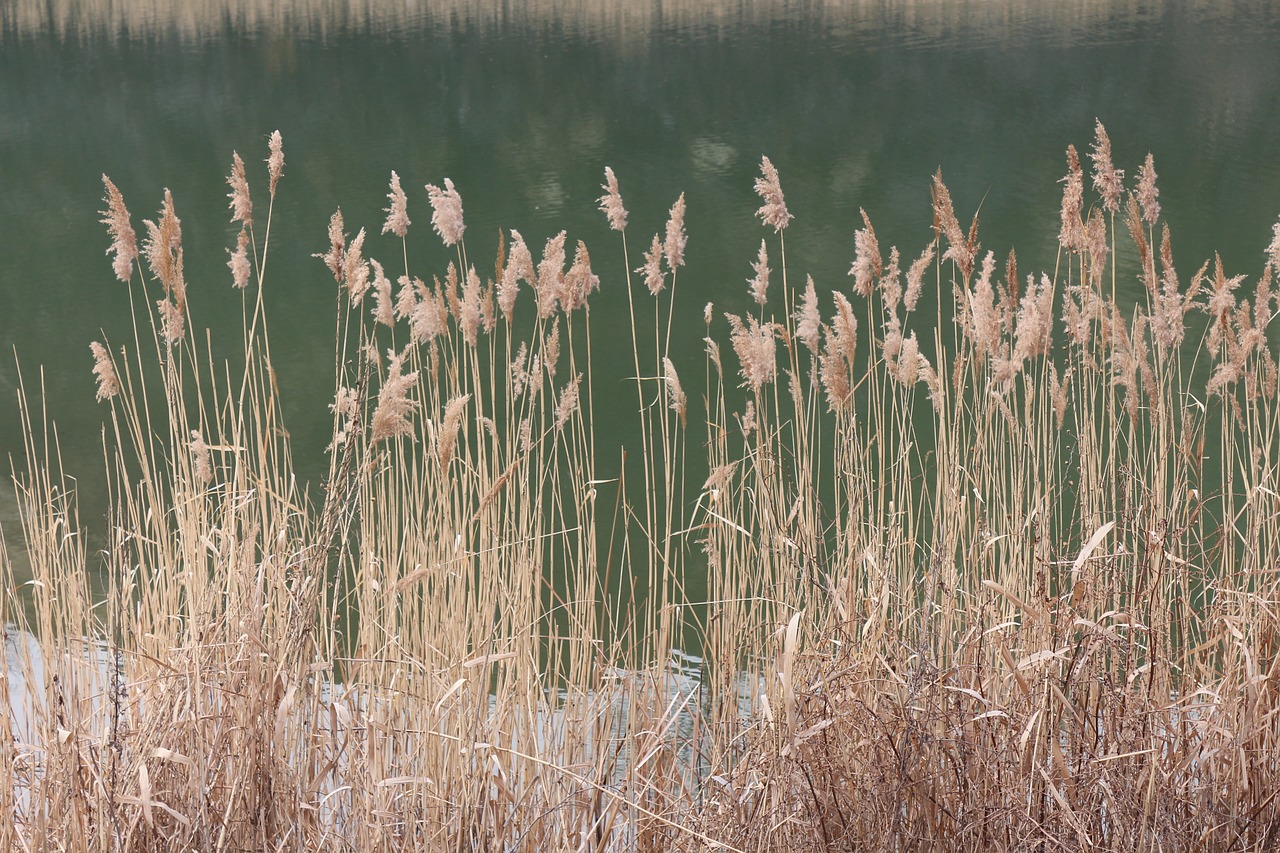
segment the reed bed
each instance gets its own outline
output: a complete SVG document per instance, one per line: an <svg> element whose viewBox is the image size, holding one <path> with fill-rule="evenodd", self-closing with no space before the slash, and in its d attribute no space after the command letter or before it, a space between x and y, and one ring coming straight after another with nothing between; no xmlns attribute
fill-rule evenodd
<svg viewBox="0 0 1280 853"><path fill-rule="evenodd" d="M492 267L470 260L460 191L448 180L416 190L417 204L393 172L378 245L395 247L379 262L335 212L316 268L332 276L336 298L333 428L323 493L299 487L275 383L264 303L274 195L288 182L278 133L267 152L265 211L237 154L228 179L235 240L227 279L243 292L242 362L215 364L187 306L180 219L169 193L140 243L120 192L104 177L114 267L135 312L124 342L93 342L111 511L106 547L91 555L38 388L24 386L25 464L15 482L22 530L5 530L7 666L0 697L0 843L5 849L396 850L1076 850L1266 849L1280 840L1277 678L1280 526L1273 277L1280 272L1280 227L1251 283L1215 257L1188 278L1177 272L1150 156L1126 182L1100 123L1085 162L1068 148L1057 267L1021 277L1015 257L982 252L977 218L960 220L940 172L933 182L934 229L907 251L884 250L865 212L848 283L820 289L784 251L792 221L774 164L760 164L762 247L749 263L751 310L728 315L707 304L704 376L673 362L670 337L687 238L682 195L653 239L633 245L617 176L607 168L599 207L623 248L625 268L597 273L585 244L559 233L536 256L517 231L503 232ZM620 454L593 429L594 411L627 403L595 396L590 305L603 281L629 298L638 446ZM453 259L434 272L411 267L409 229L433 228ZM25 551L33 580L18 590L9 553ZM1146 296L1134 306L1116 297L1136 275Z"/></svg>

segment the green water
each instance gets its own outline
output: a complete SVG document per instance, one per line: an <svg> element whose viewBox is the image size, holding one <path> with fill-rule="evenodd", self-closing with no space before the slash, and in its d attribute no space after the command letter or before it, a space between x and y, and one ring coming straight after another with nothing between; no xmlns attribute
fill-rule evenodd
<svg viewBox="0 0 1280 853"><path fill-rule="evenodd" d="M752 185L762 153L778 166L794 220L786 235L792 281L811 273L821 289L847 288L859 207L867 210L883 243L913 257L930 238L929 177L941 166L963 220L981 205L982 244L1002 257L1015 246L1024 275L1054 264L1064 146L1088 147L1096 117L1108 125L1118 166L1131 174L1152 150L1180 271L1187 275L1218 249L1231 273L1258 274L1280 203L1280 10L1269 4L991 2L804 4L625 3L626 13L579 4L571 15L534 3L522 12L499 3L446 4L433 13L390 2L341 14L342 4L231 5L226 12L198 4L71 4L72 13L26 2L0 3L0 230L7 254L0 268L0 470L22 454L14 350L30 388L42 379L68 471L79 479L87 526L102 517L100 429L107 409L95 403L88 341L129 337L127 290L112 277L100 215L104 171L119 185L140 229L170 187L183 220L192 320L234 345L241 313L224 261L234 240L223 184L234 148L248 161L262 219L266 136L278 127L285 141L286 167L276 208L266 300L272 322L272 347L301 478L316 482L322 474L332 388L334 283L318 259L330 213L341 205L349 228L381 229L388 173L396 169L410 192L409 260L416 270L441 270L450 255L431 232L424 185L450 176L463 196L470 256L489 264L499 228L518 228L535 249L560 229L587 242L603 286L591 309L597 330L627 327L621 244L595 206L605 164L616 169L630 214L632 266L678 194L687 193L689 238L672 349L687 384L702 373L702 307L745 311L746 284L761 236ZM596 341L597 433L609 443L637 446L627 338L603 334ZM365 252L387 261L399 257L399 241L372 235ZM0 490L0 521L12 543L15 517L8 489Z"/></svg>

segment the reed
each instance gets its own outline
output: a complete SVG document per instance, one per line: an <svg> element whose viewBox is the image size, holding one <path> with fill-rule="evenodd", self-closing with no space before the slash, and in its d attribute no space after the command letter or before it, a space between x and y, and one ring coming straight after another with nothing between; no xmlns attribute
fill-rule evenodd
<svg viewBox="0 0 1280 853"><path fill-rule="evenodd" d="M606 168L600 209L623 245L624 267L605 282L627 283L640 448L615 459L594 431L595 394L589 305L601 283L585 244L560 232L536 259L517 231L503 233L491 276L468 255L461 192L448 178L412 197L392 172L379 262L335 212L322 261L334 278L336 354L327 481L316 496L298 487L273 375L264 300L272 205L285 168L279 135L271 138L266 216L250 202L254 171L234 154L228 195L239 232L227 267L243 298L243 361L219 365L191 322L176 201L167 193L140 251L123 196L104 177L114 267L136 312L124 343L92 342L112 511L103 552L90 555L38 387L22 386L25 462L15 484L21 528L0 539L8 663L0 697L0 844L7 849L821 850L1264 849L1279 841L1280 501L1273 243L1251 288L1217 257L1187 281L1178 274L1149 156L1129 190L1100 123L1091 151L1093 199L1075 148L1068 148L1058 265L1028 277L980 247L977 217L965 228L940 173L933 180L934 229L906 252L883 247L865 211L847 286L792 288L784 240L791 217L774 163L761 161L762 239L743 317L705 308L707 356L700 388L670 351L678 272L689 244L682 195L632 277L622 177ZM425 201L451 261L434 273L409 266L410 206ZM1140 305L1117 304L1128 275L1144 284ZM22 549L33 580L17 589L11 555ZM704 571L708 600L691 600L689 581Z"/></svg>

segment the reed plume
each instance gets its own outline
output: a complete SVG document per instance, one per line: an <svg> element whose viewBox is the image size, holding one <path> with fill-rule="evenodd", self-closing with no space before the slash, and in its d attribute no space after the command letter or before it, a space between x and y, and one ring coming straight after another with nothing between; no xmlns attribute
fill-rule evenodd
<svg viewBox="0 0 1280 853"><path fill-rule="evenodd" d="M89 344L94 360L93 372L96 378L97 384L96 398L99 403L117 395L120 391L120 386L110 353L101 343L94 341Z"/></svg>
<svg viewBox="0 0 1280 853"><path fill-rule="evenodd" d="M106 251L107 254L114 254L113 269L117 278L127 284L131 278L133 261L138 257L136 235L130 221L130 217L120 192L107 175L103 174L102 178L106 191L105 201L108 208L101 212L103 224L107 225L112 242ZM1280 235L1277 240L1280 244Z"/></svg>
<svg viewBox="0 0 1280 853"><path fill-rule="evenodd" d="M816 289L812 276L807 276L805 290L800 303L796 310L793 320L795 324L796 336L802 341L812 354L817 355L820 346L821 326L821 319Z"/></svg>
<svg viewBox="0 0 1280 853"><path fill-rule="evenodd" d="M628 215L621 198L617 180L611 167L605 166L605 182L601 187L606 193L598 199L599 208L606 216L611 229L621 232L625 231Z"/></svg>
<svg viewBox="0 0 1280 853"><path fill-rule="evenodd" d="M860 209L864 227L855 231L855 258L848 274L854 278L854 291L866 299L874 290L876 279L883 271L883 260L880 248L873 228L865 211ZM958 223L956 227L958 234Z"/></svg>
<svg viewBox="0 0 1280 853"><path fill-rule="evenodd" d="M961 273L962 278L967 280L971 274L978 249L975 238L977 219L976 214L968 236L961 228L957 219L949 190L943 182L940 168L933 178L932 190L934 217L937 228L947 237L948 247L942 259L955 262Z"/></svg>
<svg viewBox="0 0 1280 853"><path fill-rule="evenodd" d="M447 405L436 436L436 457L442 471L447 471L457 445L459 429L466 406L471 398L471 394L463 394L450 400Z"/></svg>
<svg viewBox="0 0 1280 853"><path fill-rule="evenodd" d="M403 372L404 360L408 352L407 348L402 352L388 351L388 363L387 372L379 391L377 404L372 417L372 441L376 443L398 437L414 438L414 429L409 417L416 405L408 398L409 391L417 384L418 371Z"/></svg>
<svg viewBox="0 0 1280 853"><path fill-rule="evenodd" d="M372 268L373 280L374 306L372 310L372 315L376 323L393 328L396 320L397 314L392 295L392 284L385 274L382 264L378 261L371 258L369 262ZM402 316L407 316L412 313L411 309ZM414 298L410 289L410 299Z"/></svg>
<svg viewBox="0 0 1280 853"><path fill-rule="evenodd" d="M770 271L768 264L768 257L765 243L762 239L760 246L757 260L751 264L754 274L752 278L748 279L749 291L754 301L761 305L766 305Z"/></svg>
<svg viewBox="0 0 1280 853"><path fill-rule="evenodd" d="M776 374L776 338L773 323L763 323L750 316L744 321L736 315L725 314L731 328L731 343L740 363L743 380L742 387L748 387L754 392L759 392L762 386L773 381Z"/></svg>
<svg viewBox="0 0 1280 853"><path fill-rule="evenodd" d="M233 286L238 289L244 289L248 286L252 271L252 267L249 258L249 235L246 228L241 228L237 238L237 246L235 250L230 252L230 257L227 264L232 273L233 279Z"/></svg>
<svg viewBox="0 0 1280 853"><path fill-rule="evenodd" d="M507 261L503 268L497 291L497 301L499 309L509 324L513 320L514 308L518 295L518 283L522 280L532 287L536 287L537 275L530 252L524 240L518 231L511 230L511 245Z"/></svg>
<svg viewBox="0 0 1280 853"><path fill-rule="evenodd" d="M328 228L329 250L324 253L313 254L312 256L323 260L333 276L336 283L341 284L343 279L346 241L343 218L340 207L331 216Z"/></svg>
<svg viewBox="0 0 1280 853"><path fill-rule="evenodd" d="M538 316L545 319L553 315L557 308L564 286L563 280L566 257L565 244L567 236L566 231L561 231L546 242L537 270L536 292L538 304Z"/></svg>
<svg viewBox="0 0 1280 853"><path fill-rule="evenodd" d="M633 271L643 275L645 284L650 293L656 297L665 287L665 279L662 267L664 252L663 244L658 235L655 233L649 250L644 253L645 264Z"/></svg>
<svg viewBox="0 0 1280 853"><path fill-rule="evenodd" d="M211 450L198 430L192 430L190 436L190 449L192 457L192 472L196 485L207 485L213 477Z"/></svg>
<svg viewBox="0 0 1280 853"><path fill-rule="evenodd" d="M1273 226L1273 239L1266 251L1269 262L1273 270L1280 276L1280 219Z"/></svg>
<svg viewBox="0 0 1280 853"><path fill-rule="evenodd" d="M913 311L916 307L923 288L924 274L933 262L935 255L936 239L928 244L917 259L913 261L906 274L907 285L904 296L904 303L908 311Z"/></svg>
<svg viewBox="0 0 1280 853"><path fill-rule="evenodd" d="M756 215L766 225L774 228L777 233L785 229L793 217L788 211L780 184L778 172L767 156L762 156L761 165L761 177L756 178L754 187L764 204L757 210Z"/></svg>
<svg viewBox="0 0 1280 853"><path fill-rule="evenodd" d="M1140 168L1136 190L1136 194L1142 210L1143 219L1148 226L1154 226L1159 218L1161 209L1158 199L1159 193L1153 155L1149 152L1143 164Z"/></svg>
<svg viewBox="0 0 1280 853"><path fill-rule="evenodd" d="M1059 241L1061 246L1071 252L1082 252L1087 244L1083 223L1083 172L1077 152L1073 144L1069 144L1066 150L1068 165L1067 175L1061 181L1064 185L1060 216L1061 222Z"/></svg>
<svg viewBox="0 0 1280 853"><path fill-rule="evenodd" d="M1110 213L1119 212L1119 200L1123 192L1123 171L1116 169L1112 161L1111 142L1101 121L1096 121L1095 130L1095 141L1090 153L1094 168L1092 178L1094 186L1102 198L1105 210Z"/></svg>
<svg viewBox="0 0 1280 853"><path fill-rule="evenodd" d="M685 207L685 198L683 192L669 211L669 218L667 223L663 248L668 268L674 273L677 268L684 265L684 254L688 238L684 227Z"/></svg>
<svg viewBox="0 0 1280 853"><path fill-rule="evenodd" d="M554 417L554 425L556 430L562 430L579 407L579 391L583 374L579 373L561 390Z"/></svg>
<svg viewBox="0 0 1280 853"><path fill-rule="evenodd" d="M285 164L282 143L281 133L276 129L269 138L269 155L266 161L268 165L269 175L269 194L274 200L278 182L283 173L283 169Z"/></svg>
<svg viewBox="0 0 1280 853"><path fill-rule="evenodd" d="M433 228L447 247L461 243L465 228L463 216L462 201L450 178L444 178L444 189L428 184L426 188L433 211L432 218Z"/></svg>
<svg viewBox="0 0 1280 853"><path fill-rule="evenodd" d="M669 357L663 357L664 379L668 394L668 406L679 418L682 428L687 422L687 398L673 363Z"/></svg>
<svg viewBox="0 0 1280 853"><path fill-rule="evenodd" d="M382 228L382 233L391 233L400 238L404 238L411 223L407 213L407 197L401 185L400 176L393 170L391 174L389 191L387 197L390 205L383 210L387 215Z"/></svg>
<svg viewBox="0 0 1280 853"><path fill-rule="evenodd" d="M232 170L226 181L231 190L228 196L230 200L229 207L232 211L231 222L241 222L244 228L252 228L253 223L251 198L243 161L237 153L233 151L233 161Z"/></svg>

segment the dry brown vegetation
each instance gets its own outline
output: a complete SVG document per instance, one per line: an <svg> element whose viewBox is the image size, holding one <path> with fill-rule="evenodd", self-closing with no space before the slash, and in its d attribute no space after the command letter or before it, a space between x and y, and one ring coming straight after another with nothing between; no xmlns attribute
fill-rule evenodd
<svg viewBox="0 0 1280 853"><path fill-rule="evenodd" d="M22 528L2 540L28 554L33 580L19 591L5 552L8 669L0 688L0 845L7 849L394 850L1077 850L1267 849L1279 840L1280 500L1273 278L1280 270L1280 228L1250 286L1215 257L1189 278L1176 271L1150 158L1127 183L1100 124L1085 166L1069 148L1057 268L1021 278L1016 260L981 252L977 223L959 220L940 173L934 181L934 230L917 256L884 249L864 212L848 288L799 287L784 249L789 216L778 171L765 159L757 186L765 241L751 264L751 314L726 316L707 305L706 375L692 384L669 356L670 315L686 245L683 195L636 270L604 281L629 293L640 447L618 460L596 440L592 376L590 298L601 285L585 245L559 233L536 258L516 231L503 234L492 276L469 262L460 190L427 186L432 226L455 256L443 271L413 274L407 248L383 265L335 213L322 259L339 293L329 475L316 506L296 483L275 385L262 294L272 215L250 201L255 170L233 159L230 211L243 230L231 252L229 283L244 289L243 364L215 364L189 316L179 216L169 193L140 246L123 198L108 180L104 218L137 321L126 344L93 343L113 508L107 548L90 555L38 391L23 391L27 458L16 484ZM400 242L427 217L393 172L383 233ZM600 208L626 249L628 215L611 169ZM285 166L278 134L267 162L268 204ZM1115 292L1134 275L1145 285L1142 305L1118 306ZM705 452L706 483L687 483L686 454ZM691 601L684 582L704 570L710 601Z"/></svg>

